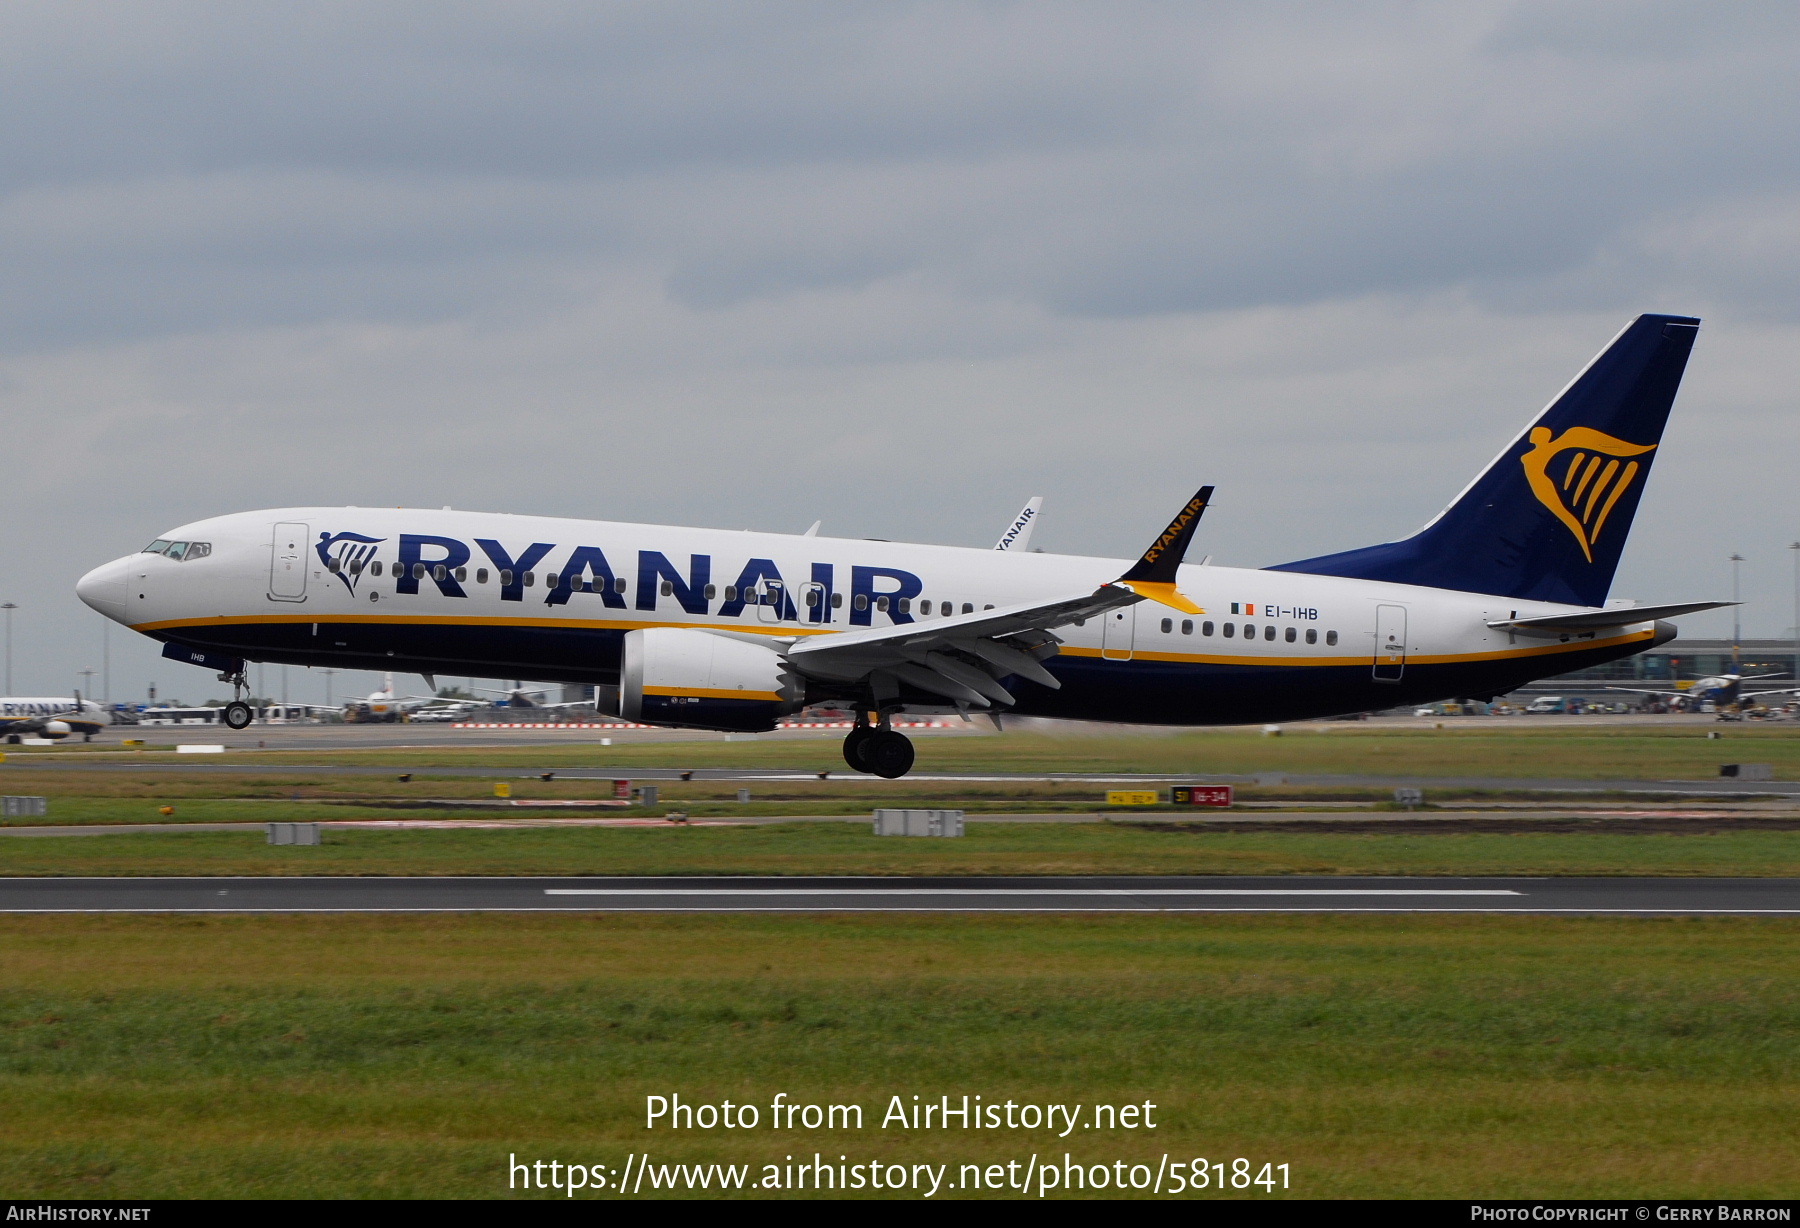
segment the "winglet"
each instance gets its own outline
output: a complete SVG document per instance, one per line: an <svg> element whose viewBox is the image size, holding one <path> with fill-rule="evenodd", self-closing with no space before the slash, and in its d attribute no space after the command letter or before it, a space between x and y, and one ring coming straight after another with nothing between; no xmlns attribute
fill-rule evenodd
<svg viewBox="0 0 1800 1228"><path fill-rule="evenodd" d="M1202 609L1178 591L1175 585L1176 574L1214 490L1213 486L1205 486L1189 501L1134 566L1122 575L1117 582L1146 598L1188 613L1204 613Z"/></svg>
<svg viewBox="0 0 1800 1228"><path fill-rule="evenodd" d="M993 549L1004 552L1009 550L1024 554L1028 549L1030 540L1044 501L1043 496L1033 496L1015 518Z"/></svg>

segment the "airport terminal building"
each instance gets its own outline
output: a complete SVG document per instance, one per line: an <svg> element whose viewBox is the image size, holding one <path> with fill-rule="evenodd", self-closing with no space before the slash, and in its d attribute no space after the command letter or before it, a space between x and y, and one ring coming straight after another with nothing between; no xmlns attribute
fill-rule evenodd
<svg viewBox="0 0 1800 1228"><path fill-rule="evenodd" d="M1513 694L1525 698L1551 694L1578 695L1604 702L1631 701L1632 696L1608 688L1613 685L1658 687L1732 672L1734 647L1729 639L1677 639L1642 653L1598 666L1538 681ZM1800 649L1792 639L1745 639L1740 646L1740 668L1745 675L1769 675L1767 687L1795 686ZM1752 694L1759 688L1754 680L1743 688Z"/></svg>

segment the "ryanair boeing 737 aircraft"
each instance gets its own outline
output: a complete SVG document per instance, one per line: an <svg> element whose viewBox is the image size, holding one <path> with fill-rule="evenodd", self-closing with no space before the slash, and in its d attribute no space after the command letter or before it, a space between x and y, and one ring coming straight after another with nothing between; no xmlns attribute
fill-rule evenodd
<svg viewBox="0 0 1800 1228"><path fill-rule="evenodd" d="M912 767L913 747L890 723L898 713L1010 713L1103 721L1193 725L1290 720L1507 692L1530 681L1630 655L1674 637L1668 618L1728 603L1706 601L1618 610L1605 600L1700 322L1693 318L1646 314L1633 322L1433 521L1408 539L1258 570L1182 564L1213 488L1191 498L1138 561L443 510L296 507L215 517L167 531L142 552L95 568L76 590L93 609L165 644L164 656L216 670L242 692L246 661L597 684L601 710L641 723L730 731L759 731L812 704L854 707L860 716L843 749L855 769L896 778ZM226 711L234 729L251 719L241 701Z"/></svg>

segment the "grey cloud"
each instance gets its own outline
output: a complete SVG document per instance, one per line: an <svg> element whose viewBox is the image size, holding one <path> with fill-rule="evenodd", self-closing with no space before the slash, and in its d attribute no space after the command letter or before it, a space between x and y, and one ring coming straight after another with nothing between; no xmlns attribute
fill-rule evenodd
<svg viewBox="0 0 1800 1228"><path fill-rule="evenodd" d="M1205 547L1232 563L1268 563L1401 535L1425 520L1633 312L1700 309L1707 327L1620 583L1629 596L1687 598L1704 583L1666 562L1743 551L1785 564L1790 408L1800 260L1797 22L1789 5L561 4L252 5L172 2L156 6L16 3L0 10L0 399L11 428L0 471L15 499L54 510L55 532L15 534L0 550L0 579L32 609L41 659L59 669L89 663L68 587L83 568L182 520L245 507L319 503L410 503L784 529L825 516L828 532L984 544L1027 494L1047 493L1046 547L1123 553L1200 479L1224 477ZM1785 569L1758 589L1764 625L1785 625ZM1693 502L1725 473L1755 499Z"/></svg>
<svg viewBox="0 0 1800 1228"><path fill-rule="evenodd" d="M1462 287L1518 308L1537 290L1548 305L1592 306L1623 245L1658 219L1796 186L1796 24L1775 7L1736 6L1701 22L1689 8L1492 5L1453 9L956 5L254 7L174 4L153 9L15 6L0 67L0 167L0 245L12 272L0 314L10 346L59 343L90 318L119 337L240 323L453 318L536 292L559 269L602 279L622 267L661 266L672 294L702 306L920 273L993 298L1027 297L1057 312L1125 316ZM1691 279L1692 265L1651 245L1637 250L1630 292Z"/></svg>

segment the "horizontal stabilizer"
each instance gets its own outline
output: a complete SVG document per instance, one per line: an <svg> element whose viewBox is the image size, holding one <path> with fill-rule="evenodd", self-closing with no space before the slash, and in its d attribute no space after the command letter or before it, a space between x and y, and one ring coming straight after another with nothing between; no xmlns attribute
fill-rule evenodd
<svg viewBox="0 0 1800 1228"><path fill-rule="evenodd" d="M1549 632L1566 631L1594 631L1626 626L1739 604L1725 601L1703 601L1650 606L1625 607L1488 621L1487 626L1494 629L1536 630Z"/></svg>

